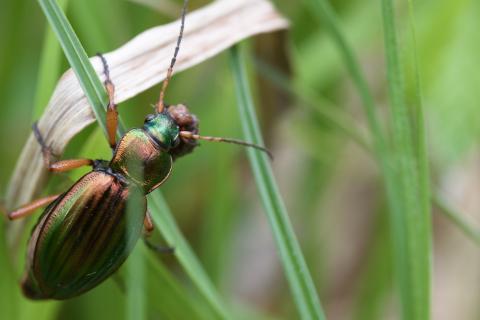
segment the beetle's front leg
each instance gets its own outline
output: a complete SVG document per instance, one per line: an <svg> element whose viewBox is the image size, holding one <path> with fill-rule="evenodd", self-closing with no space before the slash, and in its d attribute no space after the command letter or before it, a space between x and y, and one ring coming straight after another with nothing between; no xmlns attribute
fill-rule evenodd
<svg viewBox="0 0 480 320"><path fill-rule="evenodd" d="M101 59L104 69L104 73L106 78L104 82L105 87L108 95L108 101L106 118L106 122L109 144L113 151L116 147L116 134L118 126L118 115L117 106L114 102L115 87L112 81L111 81L109 68L106 60L104 56L100 53L96 55Z"/></svg>
<svg viewBox="0 0 480 320"><path fill-rule="evenodd" d="M6 214L8 218L8 219L13 220L19 219L27 216L31 214L37 210L38 208L43 207L49 204L57 199L60 195L61 194L56 194L58 195L54 195L35 200L30 203L23 206L13 211L9 212Z"/></svg>
<svg viewBox="0 0 480 320"><path fill-rule="evenodd" d="M45 165L49 171L54 172L64 172L68 171L84 166L94 166L94 161L90 159L73 159L69 160L53 161L53 154L52 149L48 146L46 144L36 122L35 122L32 127L34 135L41 147L43 157Z"/></svg>

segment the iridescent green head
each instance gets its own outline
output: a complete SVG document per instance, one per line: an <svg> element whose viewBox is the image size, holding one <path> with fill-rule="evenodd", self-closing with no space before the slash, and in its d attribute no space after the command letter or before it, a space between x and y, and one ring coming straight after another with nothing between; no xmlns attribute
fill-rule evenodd
<svg viewBox="0 0 480 320"><path fill-rule="evenodd" d="M179 127L177 124L168 113L162 112L164 113L153 114L146 117L144 125L144 129L153 140L162 148L166 150L170 150L179 144Z"/></svg>

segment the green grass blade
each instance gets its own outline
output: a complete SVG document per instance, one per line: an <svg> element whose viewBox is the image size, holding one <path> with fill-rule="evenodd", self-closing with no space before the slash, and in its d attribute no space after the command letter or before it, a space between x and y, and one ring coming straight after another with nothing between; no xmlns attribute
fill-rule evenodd
<svg viewBox="0 0 480 320"><path fill-rule="evenodd" d="M389 0L382 0L382 6L386 54L387 58L387 72L391 105L392 129L393 146L392 151L393 159L392 168L395 172L395 192L397 212L393 231L396 233L397 241L396 253L397 257L397 266L396 270L402 305L402 314L404 319L430 319L430 280L431 258L431 244L430 215L429 204L424 204L429 201L428 174L425 164L426 154L420 155L419 152L426 153L423 136L417 137L423 133L423 123L418 122L416 131L414 121L419 121L423 119L412 119L405 101L405 84L398 54L398 47L393 3Z"/></svg>
<svg viewBox="0 0 480 320"><path fill-rule="evenodd" d="M32 111L32 115L34 119L38 119L46 106L60 74L60 69L62 60L61 49L55 35L49 26L46 26L45 36L44 37L36 85ZM51 302L39 304L22 297L18 299L16 306L19 313L18 317L10 317L6 316L7 318L30 319L34 317L38 319L50 319L57 315L63 303L59 302ZM63 10L68 6L68 0L59 0L58 4ZM16 286L15 291L18 291L18 284L14 281Z"/></svg>
<svg viewBox="0 0 480 320"><path fill-rule="evenodd" d="M38 119L46 106L60 74L61 58L62 51L53 31L49 26L47 26L40 60L40 64L35 93L33 112L33 118ZM68 4L68 0L58 0L58 4L64 11Z"/></svg>
<svg viewBox="0 0 480 320"><path fill-rule="evenodd" d="M137 246L135 251L134 249L126 263L126 313L126 320L143 320L147 319L147 314L146 309L147 305L146 284L146 270L145 257ZM127 203L127 225L128 226L135 225L135 221L131 221L132 217L136 217L136 212L141 205L142 201L144 198L143 192L136 192L132 188ZM128 164L134 166L140 164L139 161L133 160ZM127 227L126 231L128 233L132 231ZM144 179L142 175L140 179Z"/></svg>
<svg viewBox="0 0 480 320"><path fill-rule="evenodd" d="M438 196L434 196L433 201L434 205L440 210L442 214L452 222L466 236L480 246L480 230L472 225L473 224L464 217L465 215L457 212L450 207L443 199Z"/></svg>
<svg viewBox="0 0 480 320"><path fill-rule="evenodd" d="M373 100L358 62L340 27L335 14L329 2L325 0L307 0L309 4L318 17L326 26L338 48L362 99L373 141L374 149L382 171L390 207L392 235L394 239L393 245L397 275L397 281L400 286L403 314L406 319L428 319L429 299L430 267L430 221L428 177L428 167L426 163L426 150L424 143L422 114L417 113L417 132L412 129L413 121L410 119L403 100L403 85L398 61L393 18L393 10L390 3L384 2L384 22L386 29L386 39L389 81L392 104L393 134L394 148L390 149L387 145L375 112ZM413 133L419 135L418 140L413 141Z"/></svg>
<svg viewBox="0 0 480 320"><path fill-rule="evenodd" d="M412 63L410 63L413 75L409 77L414 92L412 105L414 110L413 115L413 142L416 149L416 153L418 169L419 188L421 193L420 200L421 207L427 221L425 221L426 232L429 239L431 238L431 223L429 222L431 213L431 205L435 200L435 196L431 195L430 184L430 171L427 146L427 139L425 127L425 122L424 109L422 103L422 99L421 82L419 61L417 52L416 33L414 7L412 0L408 0L409 8L409 13L408 18L409 22ZM432 240L426 240L430 242Z"/></svg>
<svg viewBox="0 0 480 320"><path fill-rule="evenodd" d="M183 267L185 271L190 277L200 291L211 305L213 309L220 318L227 319L232 318L229 313L218 293L187 241L180 231L166 202L163 197L162 193L158 189L153 192L152 196L149 200L149 207L156 226L161 232L163 236L169 245L175 248L175 255Z"/></svg>
<svg viewBox="0 0 480 320"><path fill-rule="evenodd" d="M73 29L63 13L54 0L39 0L40 4L59 40L67 58L79 81L94 111L97 120L106 135L106 127L105 122L106 114L105 107L107 103L107 96L103 85L93 69L83 48ZM222 300L180 231L172 215L158 189L149 199L150 203L151 212L157 227L162 233L165 238L171 245L175 246L175 254L178 258L182 266L192 279L211 306L212 309L216 311L219 318L230 318L227 312ZM119 134L125 131L119 126Z"/></svg>
<svg viewBox="0 0 480 320"><path fill-rule="evenodd" d="M144 243L139 243L138 249L146 256L146 265L149 271L147 275L149 280L150 279L155 281L148 281L149 290L147 296L148 299L153 306L155 313L151 312L157 316L157 309L160 313L157 318L174 319L212 319L213 315L210 308L203 303L203 299L198 299L198 295L187 287L183 286L181 281L174 276L170 271L162 262L157 261L162 258L151 254L151 250L144 245ZM162 301L161 304L154 303L157 301Z"/></svg>
<svg viewBox="0 0 480 320"><path fill-rule="evenodd" d="M253 172L262 201L269 219L289 284L302 319L325 319L316 290L292 227L284 204L275 181L268 157L257 150L249 149L248 154ZM245 138L247 141L263 145L263 141L256 117L248 83L243 59L237 47L232 47L231 52L231 67L235 80L239 111Z"/></svg>
<svg viewBox="0 0 480 320"><path fill-rule="evenodd" d="M15 319L19 318L19 305L20 305L18 296L20 295L17 282L16 281L16 277L13 266L9 264L10 260L5 234L5 220L1 218L0 225L0 258L3 262L2 272L0 274L0 293L3 297L0 301L0 307L2 311L2 316L8 319Z"/></svg>
<svg viewBox="0 0 480 320"><path fill-rule="evenodd" d="M374 100L371 94L366 80L361 70L360 65L355 55L353 50L348 43L341 29L335 13L328 0L305 0L307 5L311 8L313 13L317 15L318 20L324 23L337 47L347 69L361 98L364 111L367 117L368 125L373 138L374 147L377 155L382 161L385 159L386 145L383 133L376 113Z"/></svg>
<svg viewBox="0 0 480 320"><path fill-rule="evenodd" d="M336 127L339 132L343 132L346 136L350 138L371 155L373 151L358 131L353 129L355 126L353 119L349 118L344 110L335 106L332 112L330 108L322 108L317 106L332 103L320 98L307 94L308 90L297 88L290 80L287 76L263 62L255 61L255 65L260 73L280 88L288 92L293 96L304 103L308 108L327 120ZM480 231L464 218L464 214L458 212L449 207L438 194L431 194L431 203L440 208L439 213L443 215L456 227L470 239L480 246ZM419 114L417 119L423 119L423 115ZM420 136L424 135L423 132Z"/></svg>
<svg viewBox="0 0 480 320"><path fill-rule="evenodd" d="M257 60L254 62L257 69L260 74L271 81L277 86L302 102L312 111L316 113L321 117L325 119L340 132L344 134L355 142L366 151L372 151L370 146L362 134L359 129L357 129L353 119L345 111L317 93L303 86L298 85L292 82L288 77L265 62Z"/></svg>
<svg viewBox="0 0 480 320"><path fill-rule="evenodd" d="M107 134L105 122L106 117L105 110L105 106L107 102L107 98L105 90L102 83L96 74L92 66L84 49L62 10L54 0L39 0L42 9L57 37L68 61L76 75L83 90L88 100L103 131Z"/></svg>
<svg viewBox="0 0 480 320"><path fill-rule="evenodd" d="M131 320L139 320L148 319L146 310L147 305L146 292L145 285L146 287L146 276L145 255L136 248L126 262L127 271L126 282L127 280L126 286L128 289L126 293L126 319Z"/></svg>

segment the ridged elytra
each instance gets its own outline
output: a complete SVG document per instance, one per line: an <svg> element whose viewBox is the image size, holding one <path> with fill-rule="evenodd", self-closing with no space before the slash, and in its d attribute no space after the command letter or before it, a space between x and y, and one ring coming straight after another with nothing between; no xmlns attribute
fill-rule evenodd
<svg viewBox="0 0 480 320"><path fill-rule="evenodd" d="M181 26L174 55L161 90L155 114L147 116L143 127L130 130L117 143L116 138L118 115L113 98L115 88L111 80L107 62L103 56L99 55L104 66L105 84L109 99L107 110L107 122L108 140L114 154L110 161L85 159L76 159L53 162L51 150L46 144L37 125L33 125L33 131L41 147L46 166L50 172L63 172L84 166L92 166L92 170L77 181L66 192L36 200L7 214L11 220L27 216L40 207L47 206L33 230L28 243L26 269L21 285L25 297L33 299L68 299L79 295L95 287L115 272L127 258L144 230L147 235L153 231L153 225L147 210L146 195L157 188L169 177L174 160L193 151L199 140L233 143L252 147L268 152L262 147L238 140L216 137L198 136L198 119L182 104L165 107L164 94L172 74L182 37L188 0L185 0L181 17ZM127 210L127 201L136 199L136 210Z"/></svg>

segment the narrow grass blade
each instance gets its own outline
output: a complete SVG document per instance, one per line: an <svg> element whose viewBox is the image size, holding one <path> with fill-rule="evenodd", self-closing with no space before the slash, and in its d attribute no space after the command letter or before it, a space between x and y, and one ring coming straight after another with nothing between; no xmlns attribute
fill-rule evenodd
<svg viewBox="0 0 480 320"><path fill-rule="evenodd" d="M378 214L372 234L372 246L369 250L366 264L363 269L359 281L356 305L353 309L354 310L352 319L363 320L379 320L384 318L389 306L387 302L391 291L392 283L393 263L391 255L391 238L389 230L389 225L388 216L385 211L388 208L383 208Z"/></svg>
<svg viewBox="0 0 480 320"><path fill-rule="evenodd" d="M215 317L208 305L204 303L203 299L199 299L198 293L183 285L170 271L163 263L158 261L161 257L152 255L151 249L147 248L143 243L139 243L139 248L146 258L146 265L151 273L146 274L148 281L148 291L146 297L152 308L150 315L154 314L159 318L164 319L211 319ZM163 301L159 305L157 301Z"/></svg>
<svg viewBox="0 0 480 320"><path fill-rule="evenodd" d="M396 242L396 270L402 305L402 314L404 319L430 319L430 311L431 230L429 200L429 177L426 164L426 153L425 140L423 134L423 119L412 118L405 101L405 81L400 63L393 2L389 0L382 0L382 7L387 65L387 72L391 105L392 137L392 169L395 170L395 213L393 231Z"/></svg>
<svg viewBox="0 0 480 320"><path fill-rule="evenodd" d="M318 94L304 86L295 85L288 77L265 62L257 60L254 62L260 74L268 79L273 83L283 90L287 92L304 103L305 107L316 113L321 117L329 121L339 132L343 133L350 138L366 151L372 151L371 148L366 139L356 127L353 118L342 109Z"/></svg>
<svg viewBox="0 0 480 320"><path fill-rule="evenodd" d="M62 59L60 46L53 32L48 25L46 28L41 55L33 104L32 113L34 119L40 117L54 88L60 74L60 68ZM62 304L58 301L39 304L21 297L17 299L17 303L9 306L16 306L18 315L15 317L4 316L7 318L30 319L34 317L37 319L50 319L58 314ZM59 0L58 3L61 8L64 9L68 6L68 0ZM15 292L18 292L18 285L15 280ZM12 289L8 295L13 294Z"/></svg>
<svg viewBox="0 0 480 320"><path fill-rule="evenodd" d="M419 202L420 207L425 219L425 230L427 239L424 240L430 243L432 238L431 223L431 210L432 202L435 202L436 197L431 194L430 185L430 171L427 144L427 139L425 127L425 120L422 98L421 81L419 60L417 52L416 33L414 7L412 0L408 0L408 13L409 29L410 33L409 42L412 49L410 55L411 63L403 63L412 69L412 75L408 77L407 85L411 83L413 94L413 98L410 103L413 107L413 119L411 119L412 127L412 141L415 148L415 153L418 171L419 189L420 193ZM403 91L408 91L406 87ZM428 245L431 250L431 244Z"/></svg>
<svg viewBox="0 0 480 320"><path fill-rule="evenodd" d="M3 297L0 301L0 307L2 311L2 316L8 319L17 319L19 312L19 300L15 294L15 292L18 292L18 286L15 280L16 275L11 265L8 264L9 260L9 249L7 245L5 234L5 223L3 218L0 222L0 258L3 262L2 272L0 274L0 293Z"/></svg>
<svg viewBox="0 0 480 320"><path fill-rule="evenodd" d="M472 223L467 220L464 215L456 211L449 206L442 198L437 195L433 197L433 202L435 206L439 209L443 215L447 218L466 236L480 246L480 229L473 226Z"/></svg>
<svg viewBox="0 0 480 320"><path fill-rule="evenodd" d="M320 20L324 22L337 47L362 99L373 141L375 154L379 162L384 181L391 214L391 224L397 276L397 282L400 287L403 315L405 319L427 319L429 315L430 252L430 212L429 208L428 167L426 163L426 150L424 143L422 114L417 112L416 119L410 119L404 101L404 92L398 60L392 6L390 2L383 1L383 8L387 54L389 82L392 105L393 140L393 149L388 145L374 108L374 102L358 62L341 29L333 9L327 0L306 0ZM413 134L418 134L418 139L414 141ZM413 123L417 124L417 129L413 129Z"/></svg>
<svg viewBox="0 0 480 320"><path fill-rule="evenodd" d="M183 235L181 233L161 192L157 189L153 193L149 200L149 206L155 225L161 232L168 244L175 249L175 255L188 275L216 312L219 318L227 319L232 318L215 288L204 269Z"/></svg>
<svg viewBox="0 0 480 320"><path fill-rule="evenodd" d="M355 126L354 120L349 117L343 109L333 106L333 111L328 108L322 108L318 106L333 103L320 98L307 93L308 90L298 88L292 83L288 77L272 67L261 61L254 61L259 72L273 83L304 103L304 105L320 116L325 118L341 132L351 139L371 155L373 151L358 131L353 129ZM464 214L458 212L449 207L438 193L431 195L431 203L440 209L439 213L443 215L467 237L478 245L480 245L480 231L464 218ZM421 114L416 116L419 120L424 118ZM416 136L424 136L424 132ZM421 92L419 88L417 92ZM418 141L417 144L421 145Z"/></svg>
<svg viewBox="0 0 480 320"><path fill-rule="evenodd" d="M106 93L100 80L96 74L89 60L87 55L73 29L58 4L53 0L38 0L41 6L43 11L54 31L66 56L69 63L74 71L85 94L94 112L99 124L106 135L107 133L105 122L106 117L104 109L107 102L107 98Z"/></svg>
<svg viewBox="0 0 480 320"><path fill-rule="evenodd" d="M146 273L145 254L144 256L138 247L131 254L129 258L126 262L126 307L126 320L143 320L147 319L147 300L146 289L147 285L146 280ZM132 218L138 216L137 209L142 207L142 201L145 197L143 193L131 189L126 208L127 212L127 224L126 233L132 232L132 230L129 226L136 225ZM131 160L129 165L134 166L138 166L140 165L139 161ZM143 180L143 175L139 177Z"/></svg>
<svg viewBox="0 0 480 320"><path fill-rule="evenodd" d="M95 113L97 120L106 134L105 118L106 118L105 108L107 101L106 93L103 85L94 70L80 42L76 36L71 26L63 13L56 3L52 0L39 0L40 3L61 44L64 51ZM210 303L213 310L217 311L219 318L229 318L227 312L219 295L200 264L190 248L187 242L179 230L165 202L161 196L160 191L157 190L150 200L153 204L151 206L153 216L157 226L169 243L175 247L175 253L182 265L206 299ZM120 125L119 135L124 131ZM162 221L162 225L157 223Z"/></svg>
<svg viewBox="0 0 480 320"><path fill-rule="evenodd" d="M198 294L189 288L182 285L181 281L178 280L163 263L158 261L161 258L151 254L151 249L147 248L143 243L139 243L139 249L146 257L146 264L149 272L147 275L148 283L149 291L148 289L147 299L152 306L154 311L160 311L158 318L173 319L212 319L215 315L208 306L204 303L203 299L198 299ZM157 301L163 302L159 305Z"/></svg>
<svg viewBox="0 0 480 320"><path fill-rule="evenodd" d="M259 192L273 231L282 262L298 309L302 319L325 319L315 287L292 227L284 204L275 181L268 157L263 153L256 150L249 149L248 154ZM232 47L231 52L231 67L235 80L239 111L245 138L248 141L256 144L263 145L263 141L256 117L248 83L243 59L237 47Z"/></svg>
<svg viewBox="0 0 480 320"><path fill-rule="evenodd" d="M371 94L367 83L354 52L343 33L335 13L328 0L304 0L308 6L312 9L312 13L317 15L318 20L325 24L326 27L337 47L347 69L361 98L364 111L367 117L368 125L372 135L375 151L377 155L383 161L386 150L386 142L376 113L374 100Z"/></svg>
<svg viewBox="0 0 480 320"><path fill-rule="evenodd" d="M53 31L49 26L47 26L40 61L40 65L38 74L33 107L33 118L38 119L41 115L55 87L57 81L60 74L61 58L62 51ZM68 4L68 0L58 0L58 4L64 11Z"/></svg>

